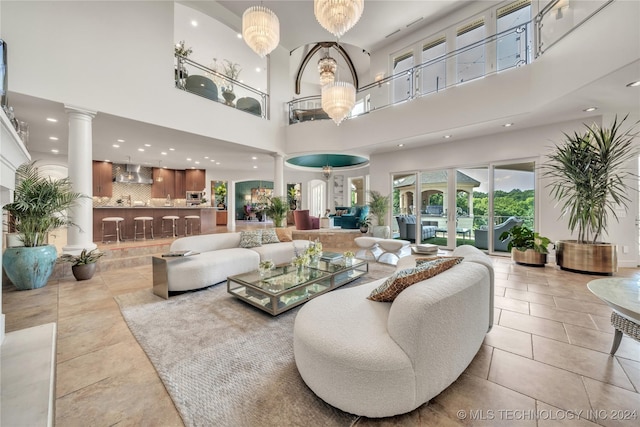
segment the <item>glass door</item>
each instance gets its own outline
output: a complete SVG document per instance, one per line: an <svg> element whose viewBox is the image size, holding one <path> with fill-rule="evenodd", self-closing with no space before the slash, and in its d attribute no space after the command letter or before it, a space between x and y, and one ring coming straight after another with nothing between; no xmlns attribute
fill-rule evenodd
<svg viewBox="0 0 640 427"><path fill-rule="evenodd" d="M483 237L483 231L486 236L486 225L488 222L488 192L489 170L488 166L479 166L481 167L458 169L456 171L456 184L455 188L456 192L455 207L456 212L455 221L455 231L456 235L455 246L458 246L467 244L479 247L484 245L483 249L488 249L488 246L482 244Z"/></svg>

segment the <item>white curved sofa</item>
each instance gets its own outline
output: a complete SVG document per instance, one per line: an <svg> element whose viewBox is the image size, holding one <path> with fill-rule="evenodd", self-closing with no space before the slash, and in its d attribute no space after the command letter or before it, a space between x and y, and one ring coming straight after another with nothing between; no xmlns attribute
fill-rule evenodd
<svg viewBox="0 0 640 427"><path fill-rule="evenodd" d="M307 303L297 314L294 329L294 352L296 364L305 383L324 401L346 412L371 417L387 417L412 411L444 390L465 370L478 351L487 332L492 327L493 299L493 275L491 259L477 249L468 246L456 248L454 255L465 256L465 260L441 274L408 287L391 303L373 302L366 297L386 279L325 294ZM407 267L407 258L403 258L399 268Z"/></svg>
<svg viewBox="0 0 640 427"><path fill-rule="evenodd" d="M210 286L224 281L230 276L257 270L261 260L271 260L277 265L289 263L294 256L294 244L301 252L307 247L309 242L305 240L295 240L288 242L271 243L251 248L240 248L241 232L225 233L190 236L176 239L170 246L170 251L194 250L200 254L186 257L165 258L161 260L166 267L166 277L156 277L156 271L154 267L154 293L167 298L169 291L183 291L197 289Z"/></svg>

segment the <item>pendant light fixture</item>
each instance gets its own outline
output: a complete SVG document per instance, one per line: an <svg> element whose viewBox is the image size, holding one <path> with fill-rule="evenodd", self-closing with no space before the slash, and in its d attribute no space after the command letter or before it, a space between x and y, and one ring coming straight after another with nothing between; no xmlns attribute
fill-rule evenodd
<svg viewBox="0 0 640 427"><path fill-rule="evenodd" d="M335 59L329 56L328 48L326 54L318 62L318 70L320 74L320 84L323 86L327 84L335 82L335 73L337 69L337 63Z"/></svg>
<svg viewBox="0 0 640 427"><path fill-rule="evenodd" d="M314 0L314 13L316 18L320 25L331 33L336 37L340 37L343 35L356 24L362 15L364 7L364 0Z"/></svg>
<svg viewBox="0 0 640 427"><path fill-rule="evenodd" d="M261 5L259 6L253 6L249 8L243 13L242 22L242 35L248 46L262 58L269 54L278 46L280 38L279 20L275 13Z"/></svg>

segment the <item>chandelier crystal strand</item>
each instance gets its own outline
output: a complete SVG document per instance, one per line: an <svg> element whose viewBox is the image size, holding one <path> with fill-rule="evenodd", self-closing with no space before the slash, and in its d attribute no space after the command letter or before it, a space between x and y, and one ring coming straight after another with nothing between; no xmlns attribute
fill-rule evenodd
<svg viewBox="0 0 640 427"><path fill-rule="evenodd" d="M322 109L331 117L334 122L338 125L347 117L354 106L356 101L356 90L352 83L336 81L323 86L322 85L321 94Z"/></svg>
<svg viewBox="0 0 640 427"><path fill-rule="evenodd" d="M279 20L275 13L268 9L262 6L254 6L249 8L243 13L242 22L242 34L244 39L248 46L262 58L269 54L278 46L280 38Z"/></svg>
<svg viewBox="0 0 640 427"><path fill-rule="evenodd" d="M335 73L337 69L337 64L336 60L327 55L318 61L318 70L320 73L320 84L323 85L334 82L335 80Z"/></svg>
<svg viewBox="0 0 640 427"><path fill-rule="evenodd" d="M363 13L364 5L364 0L314 0L314 13L319 24L335 36L339 37L343 35L357 23Z"/></svg>

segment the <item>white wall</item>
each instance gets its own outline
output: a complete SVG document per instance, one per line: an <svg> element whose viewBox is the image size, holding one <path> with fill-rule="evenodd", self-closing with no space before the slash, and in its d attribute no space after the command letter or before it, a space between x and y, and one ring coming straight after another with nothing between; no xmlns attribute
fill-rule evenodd
<svg viewBox="0 0 640 427"><path fill-rule="evenodd" d="M79 1L75 2L47 1L1 1L1 37L9 43L10 87L12 91L37 97L79 106L119 116L246 145L281 151L282 140L279 136L283 121L282 108L272 108L272 120L252 120L251 126L247 126L247 118L227 107L183 92L174 88L173 26L174 2L160 1ZM286 65L274 64L276 70L288 70ZM277 61L284 60L281 53Z"/></svg>

